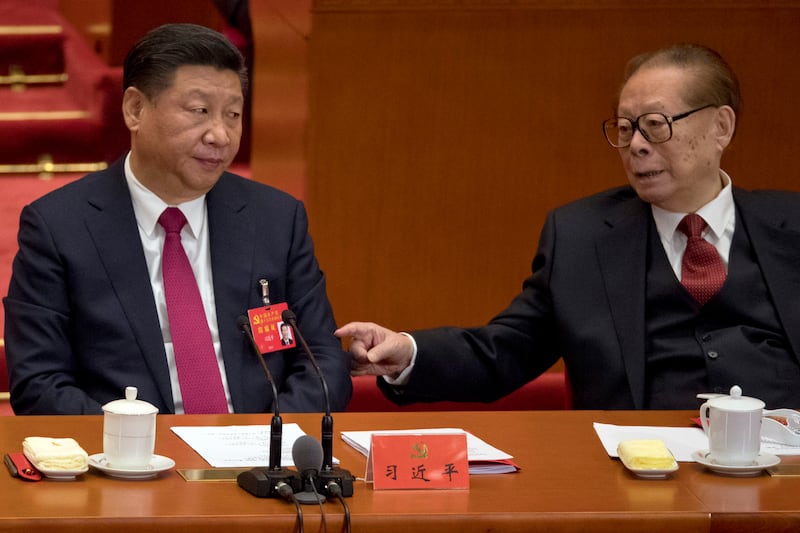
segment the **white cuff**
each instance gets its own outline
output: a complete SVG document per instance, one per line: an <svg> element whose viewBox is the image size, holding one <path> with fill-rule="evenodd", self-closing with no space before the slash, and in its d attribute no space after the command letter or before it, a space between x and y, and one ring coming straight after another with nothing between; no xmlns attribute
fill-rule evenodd
<svg viewBox="0 0 800 533"><path fill-rule="evenodd" d="M411 360L408 366L394 379L386 375L382 376L387 383L393 386L403 386L407 384L410 374L413 369L417 355L417 345L413 336L406 332L399 332L399 334L406 336L411 342L413 346L413 351Z"/></svg>

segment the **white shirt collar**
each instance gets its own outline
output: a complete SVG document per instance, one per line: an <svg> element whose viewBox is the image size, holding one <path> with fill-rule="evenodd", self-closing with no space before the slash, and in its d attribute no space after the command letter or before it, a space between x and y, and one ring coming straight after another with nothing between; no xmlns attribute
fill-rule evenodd
<svg viewBox="0 0 800 533"><path fill-rule="evenodd" d="M720 173L726 184L716 197L696 211L708 224L707 234L715 240L721 238L731 219L734 215L734 204L732 192L732 179L721 169ZM678 225L687 213L678 213L665 210L654 205L650 205L659 235L664 239L671 239L675 233Z"/></svg>
<svg viewBox="0 0 800 533"><path fill-rule="evenodd" d="M130 166L130 151L125 159L124 166L125 176L131 195L137 222L148 237L152 237L158 225L158 219L165 209L170 206L155 194L144 186L135 176ZM205 195L196 199L173 206L180 208L187 220L189 232L196 238L200 234L205 218Z"/></svg>

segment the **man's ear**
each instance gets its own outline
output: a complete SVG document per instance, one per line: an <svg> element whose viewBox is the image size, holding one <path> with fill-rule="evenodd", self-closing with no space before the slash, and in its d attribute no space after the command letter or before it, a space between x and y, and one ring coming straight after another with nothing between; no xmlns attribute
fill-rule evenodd
<svg viewBox="0 0 800 533"><path fill-rule="evenodd" d="M736 122L736 118L734 110L730 106L724 105L717 109L716 126L717 124L717 141L721 150L725 149L731 141L735 132Z"/></svg>
<svg viewBox="0 0 800 533"><path fill-rule="evenodd" d="M127 127L131 132L137 131L147 99L145 95L141 91L134 87L128 87L123 93L122 109L124 120Z"/></svg>

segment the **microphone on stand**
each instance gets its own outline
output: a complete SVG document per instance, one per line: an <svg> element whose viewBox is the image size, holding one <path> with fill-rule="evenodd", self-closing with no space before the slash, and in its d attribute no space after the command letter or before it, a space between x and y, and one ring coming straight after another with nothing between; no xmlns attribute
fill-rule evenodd
<svg viewBox="0 0 800 533"><path fill-rule="evenodd" d="M334 495L344 497L349 497L353 495L353 488L354 476L347 470L333 466L333 418L331 414L329 392L327 382L315 357L298 327L296 315L289 309L282 311L282 320L291 325L295 334L319 378L323 391L325 403L325 412L323 416L321 428L322 464L318 474L319 490L329 495Z"/></svg>
<svg viewBox="0 0 800 533"><path fill-rule="evenodd" d="M267 468L259 467L240 473L237 477L238 485L255 496L263 498L273 498L290 499L291 495L302 488L300 478L296 472L281 467L282 425L282 421L279 410L277 387L270 371L254 339L249 320L244 316L240 316L238 320L239 328L246 337L254 354L258 359L264 371L273 393L273 414L271 423L270 438L269 464Z"/></svg>
<svg viewBox="0 0 800 533"><path fill-rule="evenodd" d="M322 466L323 458L323 452L320 443L314 438L308 435L303 435L295 441L292 450L293 461L300 475L303 491L294 494L298 501L303 504L312 504L323 503L327 500L324 495L319 494L317 487L318 483L317 477Z"/></svg>

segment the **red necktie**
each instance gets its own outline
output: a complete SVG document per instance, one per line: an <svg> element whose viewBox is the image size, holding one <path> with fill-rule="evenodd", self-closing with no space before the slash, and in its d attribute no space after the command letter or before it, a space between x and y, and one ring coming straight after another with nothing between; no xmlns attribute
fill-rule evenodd
<svg viewBox="0 0 800 533"><path fill-rule="evenodd" d="M713 245L700 236L707 224L699 215L692 213L685 216L678 226L678 230L687 235L688 239L682 262L681 282L697 302L703 305L721 289L726 277L726 270L721 257Z"/></svg>
<svg viewBox="0 0 800 533"><path fill-rule="evenodd" d="M158 221L165 230L166 234L162 256L162 272L170 329L184 410L186 414L201 413L227 413L228 409L215 352L202 301L194 274L181 242L181 230L187 220L178 208L170 207L163 212Z"/></svg>

